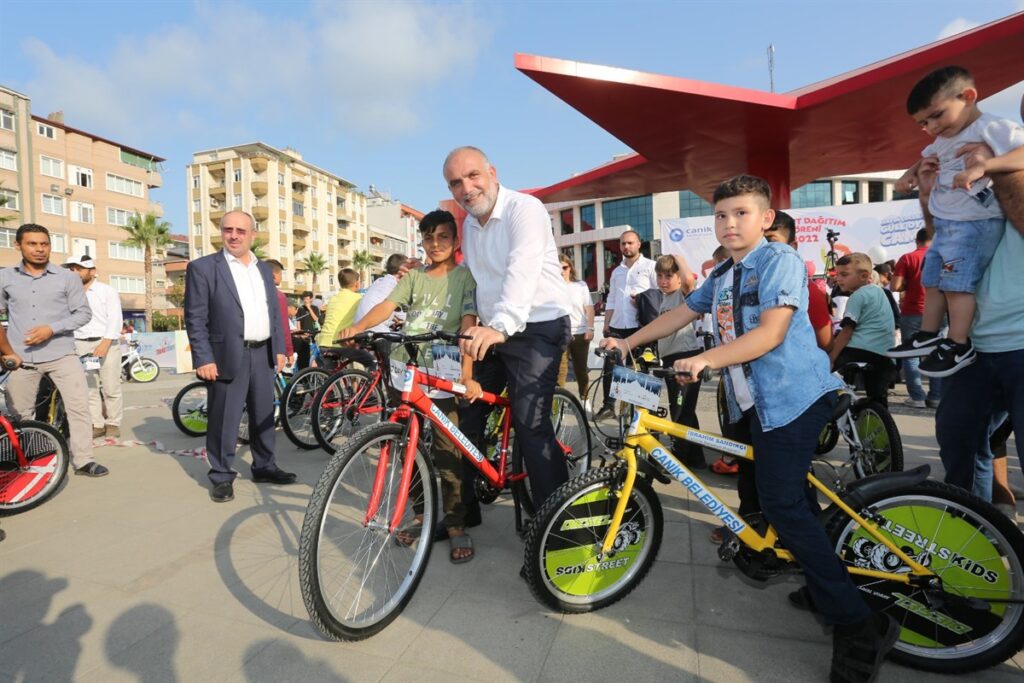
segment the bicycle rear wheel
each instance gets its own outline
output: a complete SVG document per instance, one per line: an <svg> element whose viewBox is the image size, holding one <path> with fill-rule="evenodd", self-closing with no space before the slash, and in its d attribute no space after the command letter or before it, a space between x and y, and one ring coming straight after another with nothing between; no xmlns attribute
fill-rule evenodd
<svg viewBox="0 0 1024 683"><path fill-rule="evenodd" d="M556 388L552 399L551 419L557 439L567 461L568 479L571 480L589 470L591 465L592 436L583 406L571 393L562 388ZM528 477L512 481L511 488L518 497L524 513L528 516L533 516L537 507L534 502L528 484ZM521 450L515 446L514 432L510 438L512 473L517 475L525 472Z"/></svg>
<svg viewBox="0 0 1024 683"><path fill-rule="evenodd" d="M348 438L361 428L378 423L386 417L386 398L380 383L373 385L373 376L361 369L346 368L332 375L319 389L314 400L312 416L312 425L317 444L331 454Z"/></svg>
<svg viewBox="0 0 1024 683"><path fill-rule="evenodd" d="M172 417L175 425L186 435L196 437L205 435L208 427L208 399L207 382L197 381L184 386L177 394L172 405Z"/></svg>
<svg viewBox="0 0 1024 683"><path fill-rule="evenodd" d="M142 383L146 383L154 381L159 375L160 369L158 364L152 359L144 357L140 357L131 363L128 368L128 373L132 380Z"/></svg>
<svg viewBox="0 0 1024 683"><path fill-rule="evenodd" d="M325 370L318 368L306 368L292 377L281 398L281 425L288 439L301 449L310 450L318 447L312 424L312 410L317 391L327 380L330 375Z"/></svg>
<svg viewBox="0 0 1024 683"><path fill-rule="evenodd" d="M362 640L382 630L402 612L414 593L428 562L436 516L436 493L433 467L420 443L417 448L410 492L395 535L389 532L403 467L406 440L405 425L387 423L369 426L356 434L332 457L316 485L303 522L299 552L300 582L304 601L313 622L326 637L337 640ZM373 519L364 521L383 452L387 453L381 500Z"/></svg>
<svg viewBox="0 0 1024 683"><path fill-rule="evenodd" d="M898 472L903 470L903 453L901 437L895 422L886 408L879 403L866 399L860 399L851 410L852 420L862 447L857 453L851 445L851 455L855 472L858 478L882 472Z"/></svg>
<svg viewBox="0 0 1024 683"><path fill-rule="evenodd" d="M29 420L11 423L28 465L21 467L7 430L0 429L0 516L6 516L26 511L41 504L53 496L65 481L69 464L69 450L65 440L56 429L44 423Z"/></svg>
<svg viewBox="0 0 1024 683"><path fill-rule="evenodd" d="M901 625L900 637L889 658L907 666L944 673L967 672L995 665L1014 655L1024 643L1024 604L998 601L1024 599L1024 534L995 508L961 489L930 480L895 492L877 494L862 503L861 515L870 513L884 535L941 578L943 591L931 590L865 576L851 575L871 609L889 614ZM828 525L828 533L841 560L848 565L891 572L906 571L900 560L849 518L837 512Z"/></svg>
<svg viewBox="0 0 1024 683"><path fill-rule="evenodd" d="M621 599L638 585L649 570L659 550L662 536L663 516L660 502L650 485L643 479L636 480L612 550L605 557L598 554L617 502L624 471L619 467L594 469L566 483L555 492L538 513L526 537L524 563L527 581L534 596L547 606L564 612L579 613L600 609Z"/></svg>

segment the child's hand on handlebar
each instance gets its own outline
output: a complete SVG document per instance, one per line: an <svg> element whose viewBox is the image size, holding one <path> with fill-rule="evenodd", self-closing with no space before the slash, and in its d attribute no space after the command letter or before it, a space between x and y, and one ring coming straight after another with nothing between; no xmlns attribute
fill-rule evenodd
<svg viewBox="0 0 1024 683"><path fill-rule="evenodd" d="M618 351L620 357L625 358L628 353L628 345L625 340L608 337L604 337L599 345L599 348L610 350Z"/></svg>
<svg viewBox="0 0 1024 683"><path fill-rule="evenodd" d="M462 398L471 403L480 397L483 392L481 385L475 380L471 378L466 378L464 377L458 382L466 387L466 392Z"/></svg>
<svg viewBox="0 0 1024 683"><path fill-rule="evenodd" d="M678 373L688 373L688 375L677 375L676 380L681 384L693 383L701 380L701 373L705 368L709 368L713 369L702 354L701 355L680 359L673 364L673 369Z"/></svg>

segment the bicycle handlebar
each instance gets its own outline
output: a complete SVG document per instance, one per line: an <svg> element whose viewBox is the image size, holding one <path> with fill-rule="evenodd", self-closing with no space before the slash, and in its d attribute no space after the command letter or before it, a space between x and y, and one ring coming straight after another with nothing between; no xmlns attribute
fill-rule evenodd
<svg viewBox="0 0 1024 683"><path fill-rule="evenodd" d="M15 370L18 366L17 362L11 359L4 359L2 362L2 367L6 370Z"/></svg>
<svg viewBox="0 0 1024 683"><path fill-rule="evenodd" d="M342 343L350 341L358 343L370 343L381 340L397 343L425 343L438 340L450 342L456 342L461 339L472 339L471 336L441 332L432 332L414 335L397 332L385 332L365 331L351 337L335 339L336 343Z"/></svg>
<svg viewBox="0 0 1024 683"><path fill-rule="evenodd" d="M679 376L687 378L692 378L692 373L681 371L677 371L671 368L651 368L651 374L660 377L669 377L673 378ZM596 356L608 358L614 362L618 363L621 359L621 352L617 349L609 349L599 348L594 351ZM700 381L709 382L713 375L712 369L706 366L701 372L699 376Z"/></svg>

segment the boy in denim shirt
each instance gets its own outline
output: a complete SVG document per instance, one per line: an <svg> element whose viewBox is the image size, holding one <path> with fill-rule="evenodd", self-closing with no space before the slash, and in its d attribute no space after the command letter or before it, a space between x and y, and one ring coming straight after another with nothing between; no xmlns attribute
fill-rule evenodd
<svg viewBox="0 0 1024 683"><path fill-rule="evenodd" d="M806 575L810 600L825 620L835 626L831 681L868 681L874 678L885 656L898 638L899 628L894 619L871 611L837 557L807 498L806 478L819 433L831 416L839 383L830 373L827 355L818 347L807 314L807 271L799 255L787 245L766 242L762 234L773 222L769 185L758 177L740 175L721 184L714 193L716 236L731 254L685 302L623 340L605 339L601 345L625 351L671 333L710 312L718 346L703 353L676 361L674 369L690 373L689 381L695 381L705 367L723 370L730 423L747 416L756 457L756 485L763 512Z"/></svg>

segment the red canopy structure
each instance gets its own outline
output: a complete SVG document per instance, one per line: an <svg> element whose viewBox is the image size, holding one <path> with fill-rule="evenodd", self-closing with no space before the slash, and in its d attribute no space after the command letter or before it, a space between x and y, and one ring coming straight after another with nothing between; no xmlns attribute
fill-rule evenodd
<svg viewBox="0 0 1024 683"><path fill-rule="evenodd" d="M1024 16L1022 12L822 82L781 94L545 57L516 54L515 67L630 147L637 153L531 193L548 202L631 195L688 189L708 199L719 181L743 171L762 176L771 184L777 207L789 207L790 190L820 177L904 168L912 164L928 141L905 111L906 97L913 85L929 71L954 63L971 71L984 98L1024 80Z"/></svg>

